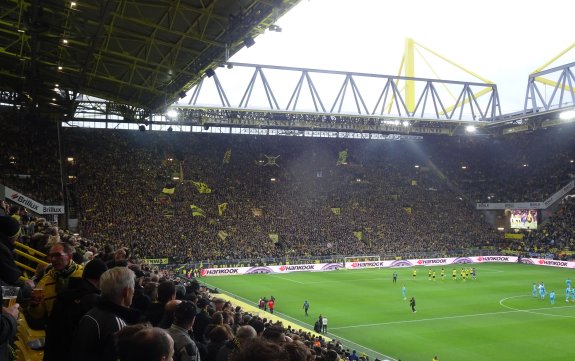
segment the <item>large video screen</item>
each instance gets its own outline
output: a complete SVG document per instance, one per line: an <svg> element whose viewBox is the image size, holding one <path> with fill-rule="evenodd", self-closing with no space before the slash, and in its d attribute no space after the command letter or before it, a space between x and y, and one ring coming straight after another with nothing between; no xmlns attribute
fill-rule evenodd
<svg viewBox="0 0 575 361"><path fill-rule="evenodd" d="M537 210L533 209L511 209L506 211L506 214L509 214L510 228L514 229L518 229L537 230L537 221L538 217Z"/></svg>

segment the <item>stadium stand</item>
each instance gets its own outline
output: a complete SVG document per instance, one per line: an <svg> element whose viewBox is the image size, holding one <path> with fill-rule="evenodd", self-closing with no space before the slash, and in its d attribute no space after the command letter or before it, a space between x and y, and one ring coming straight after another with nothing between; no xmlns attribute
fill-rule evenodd
<svg viewBox="0 0 575 361"><path fill-rule="evenodd" d="M188 278L190 266L293 261L299 259L341 259L344 255L377 254L384 258L463 255L507 251L572 259L575 243L572 226L575 213L573 199L565 199L537 231L526 232L522 240L506 240L475 208L475 201L490 196L496 200L542 200L574 177L572 131L562 138L560 129L502 139L480 138L433 138L416 141L370 141L303 138L205 135L61 128L60 143L51 125L22 140L21 135L27 124L0 122L4 134L10 134L2 143L3 165L0 183L29 194L44 202L63 202L64 194L58 184L64 177L66 197L73 198L79 220L78 234L60 228L33 214L27 214L15 204L9 204L5 212L20 217L23 232L22 243L46 254L55 242L64 241L76 246L74 261L84 263L96 256L111 265L129 265L138 275L134 305L145 315L161 282L175 282L178 298L206 304L207 318L221 311L232 332L250 318L257 327L281 326L290 339L301 340L310 352L326 356L332 349L345 359L347 351L340 343L278 320L230 298L222 310L211 293ZM38 351L31 348L43 337L44 329L21 316L16 357L39 359ZM142 264L144 258L166 258L169 264L162 267ZM37 282L45 271L39 266L37 274L30 277ZM62 174L60 174L56 149L61 149ZM22 146L27 141L40 147ZM23 264L29 264L29 260L16 257Z"/></svg>

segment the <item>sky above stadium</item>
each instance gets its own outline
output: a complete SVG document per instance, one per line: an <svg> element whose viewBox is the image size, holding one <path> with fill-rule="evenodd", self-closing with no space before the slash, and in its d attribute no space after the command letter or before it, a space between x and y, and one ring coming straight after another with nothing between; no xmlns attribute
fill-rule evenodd
<svg viewBox="0 0 575 361"><path fill-rule="evenodd" d="M561 0L526 0L519 2L507 0L484 0L480 2L462 2L458 0L411 0L407 1L359 0L303 0L275 23L282 28L281 32L268 31L255 39L256 44L237 53L230 61L236 62L392 75L398 75L406 39L410 38L465 68L497 84L503 114L523 110L528 76L574 43L572 25L568 15L575 13L575 1ZM423 50L415 59L415 76L419 77L463 81L480 81ZM572 49L548 67L575 62L575 51Z"/></svg>

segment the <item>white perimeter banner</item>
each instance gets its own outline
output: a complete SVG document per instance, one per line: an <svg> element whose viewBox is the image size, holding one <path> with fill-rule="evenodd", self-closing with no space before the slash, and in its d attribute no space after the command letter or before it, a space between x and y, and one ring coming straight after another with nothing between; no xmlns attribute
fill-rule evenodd
<svg viewBox="0 0 575 361"><path fill-rule="evenodd" d="M64 206L47 206L43 205L36 201L4 185L4 197L9 200L25 207L38 214L64 214Z"/></svg>
<svg viewBox="0 0 575 361"><path fill-rule="evenodd" d="M353 262L339 263L306 264L296 265L263 266L247 267L215 268L206 268L201 270L201 276L220 276L235 275L258 274L277 274L293 272L298 272L331 271L341 269L346 269L353 270L371 268L389 268L423 266L461 266L469 264L490 263L518 263L518 257L514 256L478 256L476 257L440 258L430 259L395 260L379 261L359 261ZM566 268L575 268L575 262L552 260L533 258L522 258L521 262L525 264L530 264L538 266L548 266Z"/></svg>

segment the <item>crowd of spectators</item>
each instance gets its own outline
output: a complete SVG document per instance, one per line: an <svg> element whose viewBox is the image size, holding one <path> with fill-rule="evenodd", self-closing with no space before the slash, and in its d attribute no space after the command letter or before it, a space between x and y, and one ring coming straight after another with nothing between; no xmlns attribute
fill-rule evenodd
<svg viewBox="0 0 575 361"><path fill-rule="evenodd" d="M575 141L575 124L567 124L557 127L500 137L471 137L461 141L445 142L429 139L430 146L425 150L430 156L430 161L441 170L445 178L454 184L465 198L472 202L498 203L521 202L542 202L570 181L575 178L575 149L573 145Z"/></svg>
<svg viewBox="0 0 575 361"><path fill-rule="evenodd" d="M45 203L63 198L55 185L61 177L66 180L68 200L73 199L82 237L115 247L128 246L136 257L167 258L177 263L223 260L313 257L340 255L376 254L384 257L418 257L431 250L438 256L458 255L472 249L497 249L502 244L502 236L475 209L475 201L542 200L567 183L573 173L572 133L552 129L500 139L481 137L431 137L418 141L379 141L278 137L143 132L65 128L55 138L53 126L47 125L36 133L43 140L39 155L34 149L7 143L5 166L0 182L28 192ZM35 174L52 176L45 189L36 191L39 181ZM192 181L205 183L212 192L200 193ZM62 174L58 174L58 161L53 161L56 148L61 152ZM28 127L19 125L10 131L16 136ZM161 193L170 182L174 187L174 194ZM203 214L195 217L191 205L198 206ZM21 179L13 175L28 173L35 177ZM342 150L347 150L345 162L338 162ZM39 143L33 134L31 142ZM225 202L225 210L217 210Z"/></svg>
<svg viewBox="0 0 575 361"><path fill-rule="evenodd" d="M500 245L502 249L510 251L514 254L519 254L523 256L554 258L565 260L570 260L574 258L575 252L575 235L573 229L575 222L575 198L571 197L563 200L559 206L558 210L537 231L521 233L525 236L521 239L511 239L507 240Z"/></svg>
<svg viewBox="0 0 575 361"><path fill-rule="evenodd" d="M179 277L169 270L141 264L124 248L99 252L99 245L82 239L57 227L38 221L33 231L35 235L45 234L46 243L39 245L39 249L47 250L48 267L39 266L35 274L28 274L28 280L23 282L7 276L6 269L8 263L14 263L13 259L2 259L0 278L2 284L19 285L21 289L15 308L3 308L3 332L0 344L4 346L12 344L9 340L15 335L17 311L21 309L29 327L45 331L45 343L34 347L43 347L45 360L109 360L140 361L165 359L222 361L231 360L287 360L294 361L325 360L336 361L350 356L352 352L339 342L305 329L284 325L280 319L257 309L245 309L219 297L216 291L207 288L196 281ZM0 240L2 245L11 246L16 239L27 242L19 233L20 224L18 218L0 214ZM7 359L7 349L0 347L0 358ZM42 316L37 312L42 306ZM11 329L15 331L3 336Z"/></svg>
<svg viewBox="0 0 575 361"><path fill-rule="evenodd" d="M202 360L220 361L230 354L238 361L253 357L254 350L264 358L272 355L279 360L340 360L352 355L339 343L304 330L297 330L222 301L196 282L179 278L175 267L157 268L140 263L142 258L167 258L173 264L224 262L278 258L287 261L301 257L380 255L384 257L418 257L431 250L435 257L473 253L480 249L497 252L503 249L525 254L549 253L567 260L575 250L573 230L575 207L573 198L564 199L557 210L538 230L526 233L522 240L506 239L476 210L474 202L489 196L492 202L503 200L543 200L573 179L573 133L552 130L500 139L482 138L434 138L417 141L381 141L142 132L65 128L56 130L49 124L36 130L24 122L13 125L2 121L0 127L9 137L2 144L1 183L25 193L45 204L61 204L72 196L79 220L77 233L71 233L15 204L3 202L0 208L3 253L1 281L21 286L20 306L33 327L46 328L48 356L60 333L75 330L84 338L68 351L86 356L86 350L114 351L103 355L89 351L90 356L134 361L150 339L174 344L175 352L200 354ZM23 243L48 255L48 269L40 268L23 284L7 265L14 260L9 255L15 236ZM105 326L110 314L121 317L115 347L89 344L93 321ZM50 283L51 295L37 298L32 290L39 284L46 293ZM175 347L192 334L195 348ZM16 328L17 309L3 316ZM84 306L72 312L62 302ZM12 220L17 220L19 232L13 233Z"/></svg>
<svg viewBox="0 0 575 361"><path fill-rule="evenodd" d="M369 143L350 141L284 138L276 139L233 136L222 138L215 135L190 136L186 134L150 134L64 129L66 155L74 159L74 164L66 169L76 177L76 189L81 211L80 228L86 237L129 246L140 257L169 257L181 262L192 260L237 259L366 254L379 254L391 257L406 256L431 249L444 255L454 250L483 247L497 240L496 232L434 172L414 166L425 161L408 148L418 144ZM161 191L174 175L184 178L175 182L174 194L164 196ZM205 183L212 191L207 194L199 193L192 181ZM337 164L339 151L349 149L345 164ZM190 205L201 207L205 216L193 216ZM228 149L231 154L230 161L224 164L223 158ZM228 203L220 216L217 205ZM105 136L106 142L92 140ZM269 236L277 233L277 241Z"/></svg>

